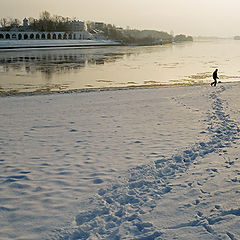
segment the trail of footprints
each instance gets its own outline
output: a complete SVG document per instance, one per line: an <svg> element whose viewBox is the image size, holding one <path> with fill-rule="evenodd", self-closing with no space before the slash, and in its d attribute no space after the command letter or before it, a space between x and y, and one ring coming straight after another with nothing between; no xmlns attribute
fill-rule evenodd
<svg viewBox="0 0 240 240"><path fill-rule="evenodd" d="M234 143L236 144L240 134L239 127L239 123L232 121L229 117L224 111L224 104L225 106L229 105L217 96L226 89L222 87L217 93L212 93L209 97L214 100L212 107L214 111L209 113L208 122L208 132L210 132L212 137L205 145L208 146L208 151L216 153L219 155L219 159L224 159L223 163L223 167L228 168L233 167L235 163L239 161L238 153L231 155L231 159L227 154L226 146L228 147ZM195 220L180 224L169 228L170 229L178 229L187 227L191 227L202 226L207 232L211 234L217 239L239 239L240 236L236 236L228 231L224 234L214 230L214 224L218 224L225 221L228 217L233 216L240 216L240 208L233 208L229 210L222 210L220 205L216 204L208 213L207 215L200 211L197 210ZM192 205L207 204L209 197L212 198L212 193L201 188L202 186L211 184L209 179L216 177L219 173L219 169L210 167L205 169L207 173L207 177L203 178L201 182L197 181L196 183L200 188L200 192L199 199L197 199L193 202L190 202L187 207L191 207ZM231 174L235 172L234 177L228 180L238 184L240 181L237 176L240 175L240 170L229 171ZM188 184L191 188L194 182L189 182ZM206 148L203 152L205 156L205 153ZM235 148L239 148L236 145Z"/></svg>
<svg viewBox="0 0 240 240"><path fill-rule="evenodd" d="M216 152L220 154L224 154L225 148L230 146L233 141L238 141L240 134L240 130L237 123L231 120L228 115L224 113L224 101L218 96L225 90L225 86L221 86L219 89L211 93L209 97L212 102L212 109L208 114L206 134L210 135L208 142L200 142L193 144L190 148L176 154L169 158L165 158L162 156L151 164L139 166L130 170L126 176L118 179L116 183L104 189L100 189L97 196L89 200L88 204L89 208L85 211L79 213L76 217L76 228L69 230L65 230L59 233L58 239L156 239L162 239L163 232L159 229L155 228L152 223L143 221L141 217L143 214L151 212L155 208L158 201L166 194L172 190L171 179L177 174L184 173L190 164L198 157L204 157L208 154ZM232 213L236 216L240 216L240 209L232 209L228 211L218 211L220 207L216 205L213 211L219 212L211 217L204 217L202 212L197 212L198 219L191 222L179 224L170 228L175 229L187 226L202 226L211 234L216 234L212 227L213 224L221 220L222 217ZM234 160L226 158L226 168L231 167L237 159ZM209 169L209 176L218 174L218 169ZM236 239L232 233L226 231L226 235L231 239ZM210 193L201 189L203 195L210 195ZM200 200L196 199L194 204L198 205ZM190 187L193 183L187 183Z"/></svg>

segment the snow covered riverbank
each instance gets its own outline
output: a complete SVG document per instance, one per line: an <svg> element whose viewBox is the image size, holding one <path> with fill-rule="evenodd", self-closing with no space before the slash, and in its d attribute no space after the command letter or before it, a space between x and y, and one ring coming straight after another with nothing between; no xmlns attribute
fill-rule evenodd
<svg viewBox="0 0 240 240"><path fill-rule="evenodd" d="M218 85L215 89L207 85L198 86L172 87L64 94L5 97L0 98L1 117L0 126L1 133L0 184L1 193L0 202L0 239L239 239L240 193L239 189L240 177L239 146L240 142L239 117L239 99L240 83Z"/></svg>
<svg viewBox="0 0 240 240"><path fill-rule="evenodd" d="M16 49L37 48L45 48L54 47L58 48L69 47L83 47L104 46L116 46L121 44L119 43L114 41L108 40L1 40L0 43L0 50L12 49Z"/></svg>

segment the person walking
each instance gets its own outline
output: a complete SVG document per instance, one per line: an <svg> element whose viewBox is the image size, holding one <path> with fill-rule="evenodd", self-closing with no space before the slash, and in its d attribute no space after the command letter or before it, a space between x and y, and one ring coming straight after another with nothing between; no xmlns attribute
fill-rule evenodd
<svg viewBox="0 0 240 240"><path fill-rule="evenodd" d="M217 82L217 79L219 79L217 75L218 69L217 69L213 72L213 76L214 82L211 83L211 86L216 86Z"/></svg>

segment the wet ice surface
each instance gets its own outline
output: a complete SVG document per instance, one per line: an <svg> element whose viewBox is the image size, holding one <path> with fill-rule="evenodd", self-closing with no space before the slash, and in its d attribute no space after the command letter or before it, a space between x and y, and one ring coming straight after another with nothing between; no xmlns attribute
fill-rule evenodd
<svg viewBox="0 0 240 240"><path fill-rule="evenodd" d="M10 97L0 98L1 117L0 176L0 237L8 239L162 239L207 239L239 239L239 213L239 120L234 102L238 101L239 84L226 84L211 88L207 86L196 86L99 92L68 94Z"/></svg>
<svg viewBox="0 0 240 240"><path fill-rule="evenodd" d="M124 46L78 49L42 49L40 50L32 49L21 51L17 50L13 51L0 51L0 94L7 93L30 92L41 92L60 91L101 88L115 88L143 86L181 84L200 84L212 82L212 72L219 67L219 74L221 82L240 81L239 68L239 59L240 45L238 41L228 39L224 40L201 41L153 46L140 46L136 47Z"/></svg>

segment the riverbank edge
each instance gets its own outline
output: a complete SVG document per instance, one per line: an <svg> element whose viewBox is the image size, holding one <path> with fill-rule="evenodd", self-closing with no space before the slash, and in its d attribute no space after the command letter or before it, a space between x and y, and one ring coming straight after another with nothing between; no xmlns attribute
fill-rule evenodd
<svg viewBox="0 0 240 240"><path fill-rule="evenodd" d="M70 40L72 41L64 40L1 40L0 43L0 51L18 50L33 49L59 48L82 48L101 47L122 46L148 46L161 45L172 44L175 42L164 40L160 42L162 43L156 42L151 42L147 44L146 43L130 44L126 44L121 42L110 40L80 40L82 41L76 40Z"/></svg>
<svg viewBox="0 0 240 240"><path fill-rule="evenodd" d="M47 88L45 89L39 89L32 92L21 92L17 90L4 91L0 90L0 98L3 97L25 96L45 95L56 94L62 94L83 93L95 92L112 91L128 90L143 89L155 88L172 87L184 87L199 86L210 85L209 81L205 83L201 82L202 83L197 82L199 83L185 83L165 84L161 84L141 85L137 85L139 86L132 85L121 87L113 87L93 88L74 89L64 90L52 90ZM218 83L222 85L227 84L229 84L240 83L240 81L236 81L234 82L224 82Z"/></svg>
<svg viewBox="0 0 240 240"><path fill-rule="evenodd" d="M0 43L0 51L14 50L23 49L33 49L54 48L76 48L80 47L84 48L89 47L112 46L119 46L123 45L120 42L108 40L57 40L1 40Z"/></svg>

